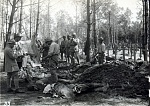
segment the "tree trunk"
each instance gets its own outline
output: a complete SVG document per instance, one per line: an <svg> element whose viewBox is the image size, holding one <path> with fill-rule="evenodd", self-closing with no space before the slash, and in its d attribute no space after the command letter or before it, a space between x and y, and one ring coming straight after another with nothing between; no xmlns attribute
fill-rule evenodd
<svg viewBox="0 0 150 106"><path fill-rule="evenodd" d="M90 0L87 0L87 52L86 61L89 62L90 60Z"/></svg>
<svg viewBox="0 0 150 106"><path fill-rule="evenodd" d="M8 34L7 29L8 31L8 23L7 25L8 21L8 0L7 0L6 7L6 40L5 38L6 43L8 39ZM5 42L4 43L4 48L5 46Z"/></svg>
<svg viewBox="0 0 150 106"><path fill-rule="evenodd" d="M18 33L21 34L22 28L22 17L23 5L23 0L19 1L21 2L20 14L20 18L19 29Z"/></svg>
<svg viewBox="0 0 150 106"><path fill-rule="evenodd" d="M48 37L50 37L51 29L50 14L50 0L48 1L48 5L47 18L48 22L47 23L47 33Z"/></svg>
<svg viewBox="0 0 150 106"><path fill-rule="evenodd" d="M110 19L110 10L109 13L109 30L108 41L108 45L110 45L110 42L111 32Z"/></svg>
<svg viewBox="0 0 150 106"><path fill-rule="evenodd" d="M96 31L96 27L95 29L96 25L96 21L95 16L96 15L95 11L96 13L95 8L95 0L93 0L93 4L94 2L93 7L93 30L94 42L94 48L97 48L97 42Z"/></svg>
<svg viewBox="0 0 150 106"><path fill-rule="evenodd" d="M7 34L6 39L7 42L10 38L11 30L13 25L13 21L14 15L16 11L16 4L17 4L16 0L13 0L12 9L9 21L8 32L6 32L10 34Z"/></svg>
<svg viewBox="0 0 150 106"><path fill-rule="evenodd" d="M148 47L149 51L149 64L150 62L150 0L149 3L149 47L148 45L149 49Z"/></svg>
<svg viewBox="0 0 150 106"><path fill-rule="evenodd" d="M4 29L3 29L3 26L4 26L4 14L3 13L4 13L4 0L3 0L3 2L2 2L2 26L1 26L1 41L3 41L5 43L5 40L4 40ZM5 59L4 59L3 68L1 68L2 69L2 71L5 71ZM5 45L3 47L4 48ZM5 57L4 57L5 58Z"/></svg>
<svg viewBox="0 0 150 106"><path fill-rule="evenodd" d="M132 43L130 43L130 47L131 57L132 60L132 53L133 55L132 50L133 50Z"/></svg>
<svg viewBox="0 0 150 106"><path fill-rule="evenodd" d="M115 44L115 60L117 60L117 47L118 49L116 42Z"/></svg>
<svg viewBox="0 0 150 106"><path fill-rule="evenodd" d="M35 34L36 28L36 14L34 9L34 13L32 14L34 14L33 25L33 31Z"/></svg>
<svg viewBox="0 0 150 106"><path fill-rule="evenodd" d="M4 0L2 2L2 22L1 26L2 24L1 29L1 41L3 41L4 29L3 31L4 21Z"/></svg>
<svg viewBox="0 0 150 106"><path fill-rule="evenodd" d="M136 61L136 48L137 50L136 46L136 42L134 45L134 64Z"/></svg>
<svg viewBox="0 0 150 106"><path fill-rule="evenodd" d="M125 61L125 43L123 41L123 61Z"/></svg>
<svg viewBox="0 0 150 106"><path fill-rule="evenodd" d="M144 57L144 61L147 61L147 19L148 13L147 9L148 11L147 0L144 0L143 5L143 11L144 17L143 22L144 20L144 27L143 25L144 29L143 42L143 51Z"/></svg>
<svg viewBox="0 0 150 106"><path fill-rule="evenodd" d="M78 36L78 32L77 23L78 25L77 20L77 3L76 6L76 30L75 28L76 32L77 37Z"/></svg>
<svg viewBox="0 0 150 106"><path fill-rule="evenodd" d="M31 3L30 8L30 38L31 40L32 32L32 0L30 0L30 5Z"/></svg>
<svg viewBox="0 0 150 106"><path fill-rule="evenodd" d="M113 54L115 54L115 24L114 20L115 21L113 16L113 22L112 35L112 43L113 49L112 47L113 51Z"/></svg>
<svg viewBox="0 0 150 106"><path fill-rule="evenodd" d="M37 14L36 27L36 31L35 32L36 36L37 36L39 24L39 9L40 7L39 6L40 0L38 0L38 10Z"/></svg>
<svg viewBox="0 0 150 106"><path fill-rule="evenodd" d="M50 36L50 7L49 9L50 4L50 0L48 2L48 14L47 19L48 17L48 24L47 22L48 26L48 31L47 34L49 38Z"/></svg>
<svg viewBox="0 0 150 106"><path fill-rule="evenodd" d="M43 35L46 35L45 34L45 22L44 20L43 27ZM44 37L45 37L46 36L44 36Z"/></svg>

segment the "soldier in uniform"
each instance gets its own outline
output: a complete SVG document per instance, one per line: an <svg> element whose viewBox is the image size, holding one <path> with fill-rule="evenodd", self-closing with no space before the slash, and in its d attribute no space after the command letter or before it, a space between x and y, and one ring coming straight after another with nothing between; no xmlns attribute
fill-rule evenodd
<svg viewBox="0 0 150 106"><path fill-rule="evenodd" d="M98 58L99 64L103 64L105 57L105 45L102 37L101 37L97 40L99 40L99 42L97 46L97 51L98 49L97 53L98 51Z"/></svg>
<svg viewBox="0 0 150 106"><path fill-rule="evenodd" d="M15 91L15 93L20 93L21 91L19 89L19 79L18 74L19 68L16 60L18 56L15 54L14 53L13 48L15 44L15 40L11 40L9 41L8 41L4 51L5 61L5 70L7 73L7 92L11 92ZM12 89L11 83L12 81L10 80L14 79L15 90Z"/></svg>

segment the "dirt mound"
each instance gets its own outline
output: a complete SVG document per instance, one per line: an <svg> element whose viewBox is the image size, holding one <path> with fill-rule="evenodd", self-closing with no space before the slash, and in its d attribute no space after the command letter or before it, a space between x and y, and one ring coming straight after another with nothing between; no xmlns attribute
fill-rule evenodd
<svg viewBox="0 0 150 106"><path fill-rule="evenodd" d="M142 74L136 70L130 67L130 65L128 65L122 62L110 62L112 63L107 63L103 65L99 65L91 67L87 69L81 74L77 80L77 83L96 83L100 83L109 85L109 93L116 93L120 95L132 97L137 96L144 97L142 98L148 97L148 79L144 77L146 76ZM114 90L113 91L113 92L110 91ZM115 89L115 92L114 91Z"/></svg>

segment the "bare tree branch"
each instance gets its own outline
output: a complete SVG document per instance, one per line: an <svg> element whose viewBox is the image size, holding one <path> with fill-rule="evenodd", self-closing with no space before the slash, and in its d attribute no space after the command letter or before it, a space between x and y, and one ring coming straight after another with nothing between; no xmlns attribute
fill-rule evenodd
<svg viewBox="0 0 150 106"><path fill-rule="evenodd" d="M16 21L11 24L14 24L20 21L20 20ZM26 17L22 19L23 20L29 17L29 16Z"/></svg>
<svg viewBox="0 0 150 106"><path fill-rule="evenodd" d="M17 0L15 4L16 5L20 0Z"/></svg>
<svg viewBox="0 0 150 106"><path fill-rule="evenodd" d="M9 2L11 6L13 5L10 1L10 0L7 1Z"/></svg>
<svg viewBox="0 0 150 106"><path fill-rule="evenodd" d="M22 7L24 7L28 6L37 4L39 3L34 3L32 4L25 5ZM22 6L18 6L17 8L21 7Z"/></svg>
<svg viewBox="0 0 150 106"><path fill-rule="evenodd" d="M23 6L24 7L37 4L39 3L32 3L33 4L28 4ZM46 0L44 0L40 2L41 3L45 1ZM22 6L20 6L16 7L18 8Z"/></svg>
<svg viewBox="0 0 150 106"><path fill-rule="evenodd" d="M101 4L99 5L98 6L95 10L96 11L103 5ZM99 4L99 2L98 2L95 4Z"/></svg>

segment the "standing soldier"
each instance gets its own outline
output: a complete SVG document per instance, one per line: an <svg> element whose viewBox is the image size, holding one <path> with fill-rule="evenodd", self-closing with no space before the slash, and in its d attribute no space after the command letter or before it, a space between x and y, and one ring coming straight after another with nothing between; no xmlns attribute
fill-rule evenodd
<svg viewBox="0 0 150 106"><path fill-rule="evenodd" d="M74 40L73 36L70 41L70 49L69 50L71 58L71 64L74 65L75 63L74 57L75 55L75 47L77 44Z"/></svg>
<svg viewBox="0 0 150 106"><path fill-rule="evenodd" d="M47 43L49 46L49 48L48 55L43 58L44 59L48 59L49 63L49 67L52 68L56 68L58 63L60 50L60 47L57 43L50 39L49 40L48 38ZM50 70L50 74L49 74L44 78L40 80L39 80L36 82L37 86L45 84L52 84L57 83L58 79L58 77L55 70L51 69L53 70Z"/></svg>
<svg viewBox="0 0 150 106"><path fill-rule="evenodd" d="M18 73L19 69L16 59L17 59L17 55L15 53L14 55L13 48L15 44L15 40L11 40L9 41L8 41L4 51L5 61L5 70L7 73L7 89L8 87L7 92L12 92L13 90L11 86L11 81L12 83L11 79L14 79L15 91L14 89L15 93L19 93L22 91L19 91L19 82Z"/></svg>
<svg viewBox="0 0 150 106"><path fill-rule="evenodd" d="M105 57L105 45L103 41L103 38L101 36L99 39L99 42L97 46L98 48L98 56L99 54L98 58L99 64L103 64Z"/></svg>
<svg viewBox="0 0 150 106"><path fill-rule="evenodd" d="M44 59L49 58L49 63L50 67L56 68L59 60L60 46L52 40L49 40L48 45L50 45L49 49L48 54L45 58L44 56Z"/></svg>
<svg viewBox="0 0 150 106"><path fill-rule="evenodd" d="M66 58L66 36L63 36L63 40L60 45L60 50L61 56L61 60L63 60L63 56L64 54Z"/></svg>
<svg viewBox="0 0 150 106"><path fill-rule="evenodd" d="M48 45L49 39L45 39L45 41L43 45L42 46L42 62L45 63L47 62L43 59L43 58L48 55L49 47L51 45Z"/></svg>
<svg viewBox="0 0 150 106"><path fill-rule="evenodd" d="M77 45L76 45L74 49L75 49L74 57L77 59L78 65L80 63L79 60L79 40L80 39L76 38L76 34L73 34L72 36L74 41L75 41Z"/></svg>
<svg viewBox="0 0 150 106"><path fill-rule="evenodd" d="M66 46L66 58L68 59L66 59L69 64L70 61L70 51L69 53L70 47L70 41L71 39L69 35L67 35Z"/></svg>
<svg viewBox="0 0 150 106"><path fill-rule="evenodd" d="M14 47L14 51L17 55L18 56L16 60L17 60L17 63L20 70L22 66L23 56L24 58L24 52L21 46L21 45L20 41L22 36L19 36L19 34L15 34L14 37L15 42L16 40L16 45Z"/></svg>

